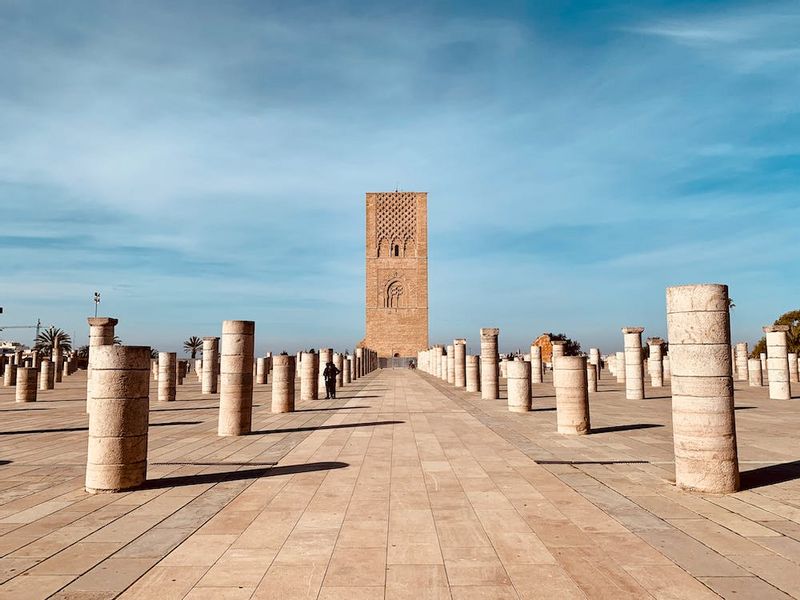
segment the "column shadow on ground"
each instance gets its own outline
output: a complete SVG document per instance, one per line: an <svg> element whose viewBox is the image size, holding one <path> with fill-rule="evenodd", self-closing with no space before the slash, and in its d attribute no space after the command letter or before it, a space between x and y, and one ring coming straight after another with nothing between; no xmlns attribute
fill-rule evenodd
<svg viewBox="0 0 800 600"><path fill-rule="evenodd" d="M50 410L46 407L31 407L29 408L18 408L0 409L0 412L12 412L29 411L33 411Z"/></svg>
<svg viewBox="0 0 800 600"><path fill-rule="evenodd" d="M28 430L6 431L0 431L0 435L12 435L31 434L56 432L63 433L69 432L88 431L89 427L76 427L72 428L62 428L42 429ZM174 422L156 423L149 424L150 427L181 425L194 425L204 423L201 421L172 421Z"/></svg>
<svg viewBox="0 0 800 600"><path fill-rule="evenodd" d="M270 466L262 468L241 470L219 473L210 473L180 476L173 476L150 480L146 481L141 489L155 489L202 484L229 482L266 476L273 476L288 475L344 468L349 466L349 463L339 462L320 462L294 465L278 466Z"/></svg>
<svg viewBox="0 0 800 600"><path fill-rule="evenodd" d="M299 409L294 412L307 412L328 411L347 410L358 409L362 409L373 408L370 406L348 406L344 407L335 408L337 407L323 408Z"/></svg>
<svg viewBox="0 0 800 600"><path fill-rule="evenodd" d="M386 425L403 424L406 421L378 421L374 422L368 422L348 424L324 425L313 427L305 427L280 429L253 431L249 435L265 434L286 433L311 432L319 430L342 429L347 428L364 427Z"/></svg>
<svg viewBox="0 0 800 600"><path fill-rule="evenodd" d="M645 429L662 427L665 426L661 424L645 423L638 424L633 424L612 426L595 428L591 428L590 433L595 434L618 432L632 430Z"/></svg>
<svg viewBox="0 0 800 600"><path fill-rule="evenodd" d="M747 490L800 479L800 460L796 460L791 462L761 467L740 473L741 490Z"/></svg>

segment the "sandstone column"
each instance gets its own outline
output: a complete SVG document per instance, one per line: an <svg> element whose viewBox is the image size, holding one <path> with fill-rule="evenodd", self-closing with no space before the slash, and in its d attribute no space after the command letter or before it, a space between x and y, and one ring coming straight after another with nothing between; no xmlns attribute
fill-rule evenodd
<svg viewBox="0 0 800 600"><path fill-rule="evenodd" d="M800 382L798 370L798 360L797 353L788 353L787 355L788 359L789 381L793 383L797 383Z"/></svg>
<svg viewBox="0 0 800 600"><path fill-rule="evenodd" d="M43 358L40 363L39 390L49 390L54 389L54 377L53 364L49 358Z"/></svg>
<svg viewBox="0 0 800 600"><path fill-rule="evenodd" d="M670 359L669 355L665 355L662 360L663 368L663 378L665 382L671 382L671 368Z"/></svg>
<svg viewBox="0 0 800 600"><path fill-rule="evenodd" d="M742 381L748 381L748 346L746 342L738 342L735 347L735 355L737 380Z"/></svg>
<svg viewBox="0 0 800 600"><path fill-rule="evenodd" d="M508 361L507 368L508 408L509 412L528 412L531 408L531 402L530 363L523 360Z"/></svg>
<svg viewBox="0 0 800 600"><path fill-rule="evenodd" d="M625 367L625 352L615 352L615 367L616 373L617 383L625 383L626 374Z"/></svg>
<svg viewBox="0 0 800 600"><path fill-rule="evenodd" d="M351 383L352 379L351 380L352 370L352 360L350 356L348 356L344 359L343 370L343 384L346 385Z"/></svg>
<svg viewBox="0 0 800 600"><path fill-rule="evenodd" d="M590 429L590 423L586 358L575 356L562 356L557 359L553 373L556 396L557 420L557 433L581 435L589 433Z"/></svg>
<svg viewBox="0 0 800 600"><path fill-rule="evenodd" d="M499 398L498 344L499 328L481 328L480 333L481 354L480 371L481 381L480 383L482 398L491 400Z"/></svg>
<svg viewBox="0 0 800 600"><path fill-rule="evenodd" d="M644 399L644 376L642 358L642 354L641 333L645 330L640 327L634 327L630 328L623 328L622 332L624 336L624 348L626 395L626 399L631 400L639 400Z"/></svg>
<svg viewBox="0 0 800 600"><path fill-rule="evenodd" d="M18 367L17 370L15 396L15 401L18 403L35 402L37 398L37 369L30 367Z"/></svg>
<svg viewBox="0 0 800 600"><path fill-rule="evenodd" d="M598 392L597 381L597 366L587 363L587 380L588 392L593 393Z"/></svg>
<svg viewBox="0 0 800 600"><path fill-rule="evenodd" d="M95 349L93 397L94 403L89 419L89 436L85 486L88 493L104 493L121 491L136 488L145 482L147 469L148 426L149 412L149 381L150 347L119 346L105 345Z"/></svg>
<svg viewBox="0 0 800 600"><path fill-rule="evenodd" d="M454 345L447 345L447 369L446 380L448 384L454 385L455 381L455 358L454 354L455 352Z"/></svg>
<svg viewBox="0 0 800 600"><path fill-rule="evenodd" d="M264 385L268 383L268 366L266 357L258 357L256 360L256 384Z"/></svg>
<svg viewBox="0 0 800 600"><path fill-rule="evenodd" d="M187 362L183 360L176 360L176 381L177 385L183 385L184 380L187 370Z"/></svg>
<svg viewBox="0 0 800 600"><path fill-rule="evenodd" d="M218 385L218 377L219 369L218 365L219 353L219 337L203 337L202 377L201 394L213 394L217 393Z"/></svg>
<svg viewBox="0 0 800 600"><path fill-rule="evenodd" d="M672 406L676 483L681 488L709 493L729 493L738 490L739 482L730 344L729 298L727 286L716 284L678 286L667 288L666 295L669 350L672 357Z"/></svg>
<svg viewBox="0 0 800 600"><path fill-rule="evenodd" d="M757 358L748 359L748 363L749 385L752 387L759 387L763 386L763 380L761 368L761 361Z"/></svg>
<svg viewBox="0 0 800 600"><path fill-rule="evenodd" d="M168 402L175 401L177 392L176 388L177 382L177 356L175 352L160 352L158 362L158 402Z"/></svg>
<svg viewBox="0 0 800 600"><path fill-rule="evenodd" d="M533 384L539 383L543 383L543 364L542 360L541 347L532 343L530 348L531 364L531 379Z"/></svg>
<svg viewBox="0 0 800 600"><path fill-rule="evenodd" d="M432 371L431 373L434 377L441 378L441 358L443 354L443 347L440 345L435 345L432 350Z"/></svg>
<svg viewBox="0 0 800 600"><path fill-rule="evenodd" d="M62 353L60 347L60 343L58 337L54 341L53 349L51 354L52 358L54 374L54 383L59 383L63 381L63 372Z"/></svg>
<svg viewBox="0 0 800 600"><path fill-rule="evenodd" d="M663 387L663 345L664 341L660 338L655 337L648 339L649 353L648 370L651 380L651 386L655 388Z"/></svg>
<svg viewBox="0 0 800 600"><path fill-rule="evenodd" d="M7 363L4 370L4 377L3 386L8 387L15 386L17 378L17 364Z"/></svg>
<svg viewBox="0 0 800 600"><path fill-rule="evenodd" d="M552 368L555 369L555 363L557 359L561 357L566 355L566 342L562 340L553 340L551 346L552 344L552 356L551 358Z"/></svg>
<svg viewBox="0 0 800 600"><path fill-rule="evenodd" d="M596 375L595 379L598 380L601 378L601 363L600 352L598 348L590 348L589 355L589 363L595 367Z"/></svg>
<svg viewBox="0 0 800 600"><path fill-rule="evenodd" d="M195 359L194 362L194 367L195 375L199 383L203 382L202 381L202 360L200 359Z"/></svg>
<svg viewBox="0 0 800 600"><path fill-rule="evenodd" d="M295 357L282 354L273 357L272 404L271 412L276 413L294 412L295 408Z"/></svg>
<svg viewBox="0 0 800 600"><path fill-rule="evenodd" d="M102 317L88 318L88 323L90 327L89 334L89 353L87 365L87 402L86 409L87 413L91 411L92 401L92 372L93 366L92 349L95 347L113 344L116 323L118 325L118 320L114 318Z"/></svg>
<svg viewBox="0 0 800 600"><path fill-rule="evenodd" d="M456 339L453 344L454 352L454 386L457 388L466 388L466 339Z"/></svg>
<svg viewBox="0 0 800 600"><path fill-rule="evenodd" d="M337 369L339 371L337 375L336 382L336 388L339 389L343 387L344 383L344 371L345 367L344 362L344 357L342 353L334 353L333 358L334 365Z"/></svg>
<svg viewBox="0 0 800 600"><path fill-rule="evenodd" d="M303 352L301 356L300 369L300 400L303 401L317 400L319 397L318 382L316 378L317 366L319 359L319 355L312 351L310 352Z"/></svg>
<svg viewBox="0 0 800 600"><path fill-rule="evenodd" d="M326 392L326 388L324 378L322 374L325 368L329 362L333 362L333 348L321 348L319 351L319 360L317 369L318 387L319 385L318 395L320 396Z"/></svg>
<svg viewBox="0 0 800 600"><path fill-rule="evenodd" d="M767 363L767 356L765 352L761 352L759 356L760 364L761 362L762 380L765 375L768 376Z"/></svg>
<svg viewBox="0 0 800 600"><path fill-rule="evenodd" d="M766 334L768 379L769 385L769 398L776 400L789 400L791 396L789 377L789 370L787 346L787 333L790 328L786 325L775 325L762 328Z"/></svg>
<svg viewBox="0 0 800 600"><path fill-rule="evenodd" d="M218 436L239 436L251 433L253 390L253 367L255 322L242 320L225 320L222 325L221 364L220 371L220 398Z"/></svg>
<svg viewBox="0 0 800 600"><path fill-rule="evenodd" d="M466 358L466 392L480 392L480 357L476 355L468 355Z"/></svg>
<svg viewBox="0 0 800 600"><path fill-rule="evenodd" d="M363 366L364 354L362 348L356 348L355 353L355 362L356 378L359 378L363 376ZM301 371L302 374L302 368ZM301 397L302 400L302 394Z"/></svg>

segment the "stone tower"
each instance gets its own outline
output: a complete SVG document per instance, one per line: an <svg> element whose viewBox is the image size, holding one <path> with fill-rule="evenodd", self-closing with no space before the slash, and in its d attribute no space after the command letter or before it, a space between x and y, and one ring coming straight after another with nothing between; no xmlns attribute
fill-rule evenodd
<svg viewBox="0 0 800 600"><path fill-rule="evenodd" d="M428 348L428 289L427 192L380 192L366 194L366 335L364 345L377 351L380 357L416 357L418 351Z"/></svg>

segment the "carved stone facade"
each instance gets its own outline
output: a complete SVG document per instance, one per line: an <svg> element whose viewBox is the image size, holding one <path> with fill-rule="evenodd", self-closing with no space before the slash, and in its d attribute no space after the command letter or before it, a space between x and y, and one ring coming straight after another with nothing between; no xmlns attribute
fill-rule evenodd
<svg viewBox="0 0 800 600"><path fill-rule="evenodd" d="M404 356L409 357L416 356L418 351L428 347L427 205L427 193L415 192L366 193L366 336L363 345L377 351L380 357Z"/></svg>

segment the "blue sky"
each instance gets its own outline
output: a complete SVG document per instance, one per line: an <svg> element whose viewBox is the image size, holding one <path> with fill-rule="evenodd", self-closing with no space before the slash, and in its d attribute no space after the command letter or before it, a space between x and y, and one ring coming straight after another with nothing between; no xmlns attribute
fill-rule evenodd
<svg viewBox="0 0 800 600"><path fill-rule="evenodd" d="M274 2L53 2L0 0L0 285L1 324L54 323L84 339L94 290L102 292L101 312L120 318L118 332L125 342L175 350L188 335L213 335L227 317L257 320L258 352L321 345L352 347L364 334L364 192L399 188L429 192L431 340L441 342L467 336L475 353L479 327L499 326L504 350L525 346L542 331L563 331L588 346L619 349L623 325L644 325L647 335L665 335L664 290L669 284L727 282L734 300L733 337L754 342L763 325L800 302L800 102L800 3L784 2Z"/></svg>

